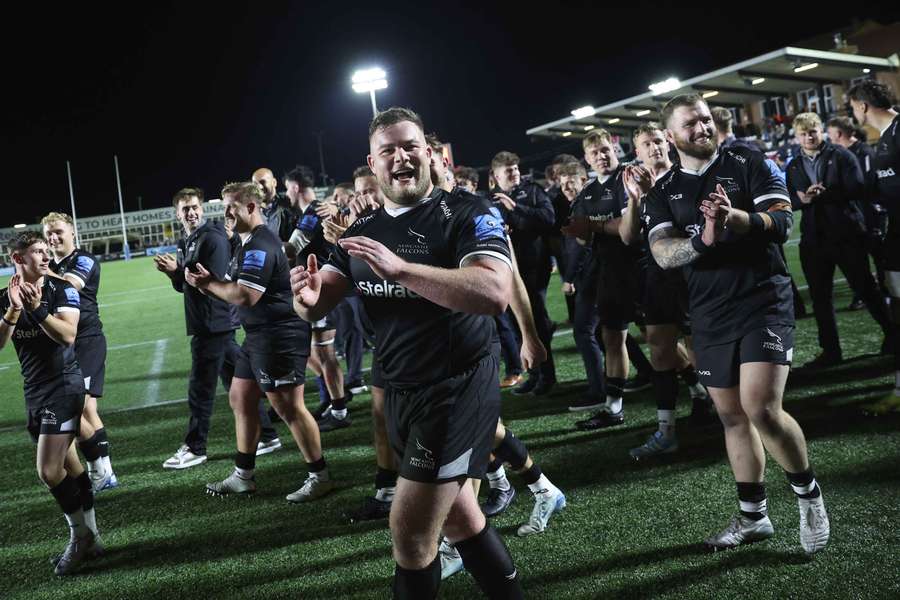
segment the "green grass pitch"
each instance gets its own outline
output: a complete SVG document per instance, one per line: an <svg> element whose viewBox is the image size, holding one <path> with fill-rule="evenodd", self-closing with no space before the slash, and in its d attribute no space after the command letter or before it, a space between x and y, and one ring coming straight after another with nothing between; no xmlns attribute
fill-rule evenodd
<svg viewBox="0 0 900 600"><path fill-rule="evenodd" d="M63 549L68 531L55 503L35 476L33 448L24 429L24 409L18 365L11 345L0 353L0 593L3 598L341 598L387 598L393 569L389 533L384 522L349 525L342 515L371 493L374 467L368 394L350 403L354 426L322 437L337 488L331 496L308 505L288 505L283 497L300 486L306 471L293 445L258 460L256 498L214 499L203 495L204 483L225 477L232 467L233 421L224 394L217 399L207 464L181 472L165 472L160 465L181 443L188 414L185 399L189 356L181 299L146 258L103 264L101 314L110 347L102 412L110 436L113 463L122 487L98 495L96 512L109 554L67 580L54 577L48 558ZM526 489L510 475L521 494L510 510L495 521L517 562L527 598L900 598L900 417L866 418L859 405L887 394L892 384L889 360L875 356L882 337L865 312L838 312L847 364L814 376L794 373L790 380L785 406L803 426L831 515L832 543L811 561L799 549L797 505L779 467L768 461L770 509L777 536L764 543L714 555L701 552L697 542L724 525L736 508L734 484L725 456L720 426L693 430L686 419L690 404L683 389L679 410L680 453L646 464L633 463L626 452L655 428L655 405L650 391L626 397L626 425L597 433L576 432L566 402L583 388L583 370L570 333L553 340L561 385L547 398L504 396L503 416L550 478L567 493L568 506L541 536L516 539L515 528L527 519L532 505ZM798 322L795 361L801 365L817 352L814 322L808 319ZM474 582L463 572L442 584L443 598L479 598ZM556 278L548 296L554 321L566 319ZM804 284L794 245L786 248L799 286ZM850 302L846 285L838 283L836 305L840 310ZM283 442L291 438L279 424Z"/></svg>

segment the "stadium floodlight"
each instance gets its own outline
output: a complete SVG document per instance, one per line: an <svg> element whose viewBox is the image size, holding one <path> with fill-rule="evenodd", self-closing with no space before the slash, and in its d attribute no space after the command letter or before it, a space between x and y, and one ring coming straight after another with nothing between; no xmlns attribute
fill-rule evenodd
<svg viewBox="0 0 900 600"><path fill-rule="evenodd" d="M223 201L219 198L213 198L206 201L209 203L220 203Z"/></svg>
<svg viewBox="0 0 900 600"><path fill-rule="evenodd" d="M386 72L382 69L374 66L373 68L358 70L352 75L352 89L357 93L369 93L373 112L373 116L377 115L377 108L375 96L375 91L385 89L389 86L386 77Z"/></svg>
<svg viewBox="0 0 900 600"><path fill-rule="evenodd" d="M810 70L818 67L820 65L817 63L808 63L808 64L796 66L794 69L794 73L798 73Z"/></svg>
<svg viewBox="0 0 900 600"><path fill-rule="evenodd" d="M23 229L27 227L27 224L23 223L19 223L21 224L15 224L14 227L16 229Z"/></svg>
<svg viewBox="0 0 900 600"><path fill-rule="evenodd" d="M647 87L656 95L659 95L679 89L682 85L680 81L677 78L671 77L663 81L651 84Z"/></svg>
<svg viewBox="0 0 900 600"><path fill-rule="evenodd" d="M576 119L581 119L586 118L592 116L596 113L596 109L592 106L585 106L572 110L571 113Z"/></svg>
<svg viewBox="0 0 900 600"><path fill-rule="evenodd" d="M645 116L651 113L651 109L644 109L639 111L638 110L635 114L639 117Z"/></svg>
<svg viewBox="0 0 900 600"><path fill-rule="evenodd" d="M863 68L862 71L865 74L869 74L871 71L871 69L869 68Z"/></svg>
<svg viewBox="0 0 900 600"><path fill-rule="evenodd" d="M608 119L608 123L612 125L617 123L621 120L618 118L610 118L612 119Z"/></svg>
<svg viewBox="0 0 900 600"><path fill-rule="evenodd" d="M751 85L755 86L765 82L766 79L762 77L758 77L760 78L756 78L751 81Z"/></svg>
<svg viewBox="0 0 900 600"><path fill-rule="evenodd" d="M705 99L710 98L718 95L720 93L717 91L710 91L703 93L702 96Z"/></svg>
<svg viewBox="0 0 900 600"><path fill-rule="evenodd" d="M572 135L572 132L570 131L566 131L562 133L562 137L568 137Z"/></svg>
<svg viewBox="0 0 900 600"><path fill-rule="evenodd" d="M587 125L583 127L583 130L586 132L593 130L596 127L593 125Z"/></svg>

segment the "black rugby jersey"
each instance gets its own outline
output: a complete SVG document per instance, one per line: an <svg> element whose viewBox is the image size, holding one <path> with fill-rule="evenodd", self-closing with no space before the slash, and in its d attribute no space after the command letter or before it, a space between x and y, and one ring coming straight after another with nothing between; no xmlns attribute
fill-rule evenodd
<svg viewBox="0 0 900 600"><path fill-rule="evenodd" d="M876 181L878 202L888 211L889 219L889 234L893 237L900 237L900 115L897 115L888 127L883 131L879 140L875 147L875 152L873 168Z"/></svg>
<svg viewBox="0 0 900 600"><path fill-rule="evenodd" d="M621 217L626 210L628 199L623 180L625 164L621 164L602 184L599 179L592 180L580 193L575 202L590 202L594 213L587 216L592 220L605 222ZM602 233L594 233L592 247L593 260L602 273L620 273L634 271L637 267L637 262L641 255L641 246L627 246L619 236Z"/></svg>
<svg viewBox="0 0 900 600"><path fill-rule="evenodd" d="M293 310L293 298L290 286L290 268L280 240L273 232L264 225L258 225L251 233L249 237L240 247L232 259L226 279L264 293L254 306L238 306L238 313L241 324L247 332L268 327L303 326L303 322Z"/></svg>
<svg viewBox="0 0 900 600"><path fill-rule="evenodd" d="M100 320L97 299L100 281L100 264L94 255L81 249L76 248L72 253L58 262L52 259L49 266L52 271L61 277L68 274L75 277L81 281L84 287L80 290L81 302L81 313L79 321L77 334L79 338L100 335L102 331L102 324Z"/></svg>
<svg viewBox="0 0 900 600"><path fill-rule="evenodd" d="M400 284L379 278L364 261L352 257L337 244L325 268L337 271L352 281L361 296L366 312L374 325L384 379L396 386L414 386L442 380L463 372L490 351L490 343L494 330L491 316L456 312L425 299ZM389 211L383 208L354 222L341 237L364 236L379 241L405 261L445 268L457 268L471 257L482 255L492 256L509 264L509 251L500 212L487 201L477 196L460 191L450 194L436 187L429 197L415 206Z"/></svg>
<svg viewBox="0 0 900 600"><path fill-rule="evenodd" d="M297 220L295 229L300 232L306 244L298 254L296 260L296 264L306 266L309 254L315 254L319 265L324 264L330 253L333 246L326 241L321 219L315 211L315 206L312 202Z"/></svg>
<svg viewBox="0 0 900 600"><path fill-rule="evenodd" d="M83 382L80 369L75 356L74 346L62 346L52 339L46 333L24 308L20 315L11 337L19 360L23 378L26 402L30 403L41 398L41 391L43 384L66 377L74 379L83 391ZM80 313L81 299L78 291L68 282L45 275L43 284L41 303L51 315L68 312ZM0 310L4 315L10 306L7 287L0 294Z"/></svg>
<svg viewBox="0 0 900 600"><path fill-rule="evenodd" d="M684 268L689 290L692 329L696 339L705 344L724 343L738 339L751 330L770 324L793 325L793 303L789 275L777 243L769 241L760 233L737 234L727 230L723 239L706 254ZM658 180L644 201L645 223L650 236L657 231L672 228L688 237L699 235L704 227L704 218L699 209L700 203L721 183L734 207L749 212L763 212L775 203L790 202L784 183L769 170L760 153L743 148L730 148L717 155L699 172L676 166Z"/></svg>

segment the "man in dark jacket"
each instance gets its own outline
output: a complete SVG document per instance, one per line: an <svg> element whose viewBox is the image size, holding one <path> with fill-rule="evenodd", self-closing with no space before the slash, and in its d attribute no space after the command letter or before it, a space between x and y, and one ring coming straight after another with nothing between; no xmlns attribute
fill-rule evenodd
<svg viewBox="0 0 900 600"><path fill-rule="evenodd" d="M231 248L223 230L214 224L203 219L203 191L195 188L185 188L176 193L173 202L178 218L185 230L185 236L178 244L178 257L159 255L153 258L157 269L169 277L175 290L183 294L187 332L191 339L192 364L189 383L188 402L190 417L184 444L162 466L168 469L186 469L207 461L206 447L219 373L222 369L229 346L235 344L234 331L237 327L233 321L227 304L192 287L184 285L184 268L192 268L198 263L202 264L219 278L224 277L231 258Z"/></svg>
<svg viewBox="0 0 900 600"><path fill-rule="evenodd" d="M824 141L821 119L814 113L802 113L794 118L794 129L802 149L801 153L787 168L787 185L795 211L802 211L800 252L801 264L808 283L818 329L821 354L804 366L809 367L828 367L841 361L842 357L833 307L833 279L835 266L840 266L852 289L862 297L871 315L889 338L890 331L888 315L877 286L869 270L864 241L865 219L858 203L863 191L863 178L858 160L845 148Z"/></svg>
<svg viewBox="0 0 900 600"><path fill-rule="evenodd" d="M262 186L266 196L265 203L262 209L262 213L265 218L267 227L283 242L288 242L294 230L298 216L287 196L277 191L277 180L269 168L259 168L252 174L252 180ZM311 171L308 178L312 179Z"/></svg>
<svg viewBox="0 0 900 600"><path fill-rule="evenodd" d="M547 361L529 371L529 379L513 391L519 394L534 393L539 395L548 393L556 382L555 367L551 351L552 325L546 307L546 292L551 272L550 257L541 237L551 230L554 224L554 210L550 199L539 185L532 182L523 182L519 170L519 157L513 153L502 151L495 155L491 164L492 174L497 184L493 198L502 215L504 221L509 227L513 248L518 261L519 271L526 285L535 323L541 342L547 350Z"/></svg>

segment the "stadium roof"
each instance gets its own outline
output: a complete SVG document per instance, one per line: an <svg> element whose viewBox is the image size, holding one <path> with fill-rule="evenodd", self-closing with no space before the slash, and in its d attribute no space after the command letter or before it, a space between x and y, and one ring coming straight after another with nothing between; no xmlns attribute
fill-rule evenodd
<svg viewBox="0 0 900 600"><path fill-rule="evenodd" d="M680 82L679 87L660 93L651 91L596 108L593 115L579 118L572 115L528 129L526 133L531 136L564 137L582 137L593 127L602 127L615 134L626 135L643 122L657 120L660 106L676 95L693 92L707 95L715 105L727 107L742 107L746 104L773 97L786 96L819 85L844 82L880 71L896 71L900 63L897 54L885 58L793 47L787 47Z"/></svg>

